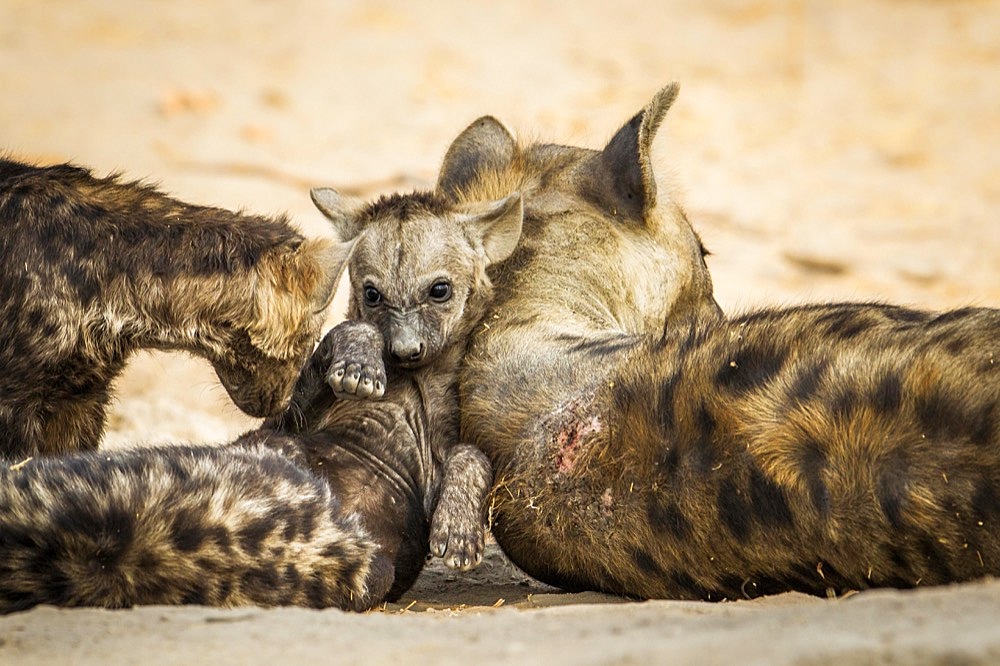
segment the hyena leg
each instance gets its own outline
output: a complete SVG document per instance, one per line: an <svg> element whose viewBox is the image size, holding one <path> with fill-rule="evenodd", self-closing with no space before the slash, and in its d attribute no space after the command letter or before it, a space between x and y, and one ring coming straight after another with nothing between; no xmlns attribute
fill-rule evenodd
<svg viewBox="0 0 1000 666"><path fill-rule="evenodd" d="M289 405L284 412L264 422L265 428L293 434L309 430L314 423L327 413L336 398L380 398L384 393L386 377L381 355L383 344L381 334L371 325L363 322L345 321L331 329L322 340L302 370L293 391Z"/></svg>
<svg viewBox="0 0 1000 666"><path fill-rule="evenodd" d="M382 356L384 343L381 334L375 326L367 322L353 321L344 321L331 331L327 338L334 337L326 380L336 396L343 399L379 399L384 395L386 379L385 367Z"/></svg>
<svg viewBox="0 0 1000 666"><path fill-rule="evenodd" d="M493 475L491 466L485 455L474 447L462 444L450 449L444 462L441 495L431 520L430 545L431 553L444 559L447 566L456 569L470 569L478 565L482 560L485 544L485 531L484 518L486 497L492 484Z"/></svg>

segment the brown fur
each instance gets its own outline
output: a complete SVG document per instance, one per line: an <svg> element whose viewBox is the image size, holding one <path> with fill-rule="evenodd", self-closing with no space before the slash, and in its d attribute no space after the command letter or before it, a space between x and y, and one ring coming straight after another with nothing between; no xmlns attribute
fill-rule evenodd
<svg viewBox="0 0 1000 666"><path fill-rule="evenodd" d="M325 208L355 251L351 267L356 295L376 281L385 293L378 308L351 303L354 317L329 331L302 370L287 410L227 448L185 447L54 457L0 468L0 613L45 603L118 607L151 603L177 603L335 606L360 610L399 596L414 582L430 550L456 569L478 565L484 548L484 502L493 478L484 454L457 441L457 371L468 335L478 321L492 291L484 267L512 251L521 227L520 198L474 208L449 206L432 213L419 195L392 197L392 207L368 206L363 212ZM394 358L388 351L395 336L422 344L421 358ZM430 299L433 285L446 280L450 287L449 298ZM393 321L400 309L415 315L401 324ZM415 245L406 239L427 232ZM385 251L393 252L395 261L385 262ZM427 253L429 237L438 243Z"/></svg>
<svg viewBox="0 0 1000 666"><path fill-rule="evenodd" d="M448 150L438 189L457 201L493 199L513 189L523 193L526 213L524 239L510 259L491 271L497 297L467 352L461 382L463 438L486 451L495 468L494 535L515 562L537 578L571 589L598 589L636 597L735 598L793 589L820 594L867 587L935 584L1000 573L1000 387L994 358L1000 356L1000 314L990 309L931 314L878 305L827 305L754 313L727 321L717 311L699 241L654 169L655 130L677 90L667 87L599 152L549 145L519 146L499 123L487 117L470 126Z"/></svg>
<svg viewBox="0 0 1000 666"><path fill-rule="evenodd" d="M251 415L264 416L280 411L319 333L322 316L338 277L332 267L340 264L348 248L302 238L284 218L266 218L182 203L142 184L92 176L87 170L67 165L40 168L0 158L0 456L15 458L96 448L102 433L111 384L133 352L146 348L186 351L209 359L236 405Z"/></svg>

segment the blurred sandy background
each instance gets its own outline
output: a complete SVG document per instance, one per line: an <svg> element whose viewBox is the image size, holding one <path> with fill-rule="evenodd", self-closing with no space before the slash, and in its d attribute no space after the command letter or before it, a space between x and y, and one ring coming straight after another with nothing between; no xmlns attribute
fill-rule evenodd
<svg viewBox="0 0 1000 666"><path fill-rule="evenodd" d="M834 299L877 299L935 308L1000 302L1000 1L697 0L475 3L447 0L430 3L289 0L277 2L3 0L0 11L0 149L30 159L79 163L154 181L186 201L264 212L288 211L309 235L327 232L307 196L308 187L325 183L364 195L430 185L449 141L472 119L490 112L523 136L597 147L669 80L682 82L681 96L666 120L674 172L692 220L709 247L719 301L728 312L758 305ZM0 663L184 661L196 655L222 661L316 658L347 663L403 657L421 661L642 662L653 656L702 661L821 662L846 658L872 660L1000 659L1000 586L984 583L916 593L878 592L832 603L788 595L770 601L716 605L661 602L610 606L594 595L562 595L524 584L496 556L471 579L433 571L395 613L418 601L402 617L302 611L143 609L128 612L40 610L0 619ZM119 383L120 398L111 419L107 446L164 441L224 441L254 424L230 405L207 364L175 355L142 355ZM448 611L456 606L491 606L503 597L507 606L558 606L548 610Z"/></svg>

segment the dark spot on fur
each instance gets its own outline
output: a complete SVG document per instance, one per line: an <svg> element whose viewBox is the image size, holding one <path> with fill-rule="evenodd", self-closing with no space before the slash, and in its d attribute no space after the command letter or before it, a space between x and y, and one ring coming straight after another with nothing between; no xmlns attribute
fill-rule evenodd
<svg viewBox="0 0 1000 666"><path fill-rule="evenodd" d="M720 485L717 497L719 516L723 523L733 536L742 541L748 538L751 526L750 519L750 509L737 484L733 478L727 478Z"/></svg>
<svg viewBox="0 0 1000 666"><path fill-rule="evenodd" d="M829 360L823 359L805 366L800 371L790 389L789 398L801 404L809 403L821 386L829 367Z"/></svg>
<svg viewBox="0 0 1000 666"><path fill-rule="evenodd" d="M722 388L737 394L743 394L762 387L774 379L781 369L786 359L787 350L778 347L768 343L749 344L734 353L731 358L725 361L716 374L716 383Z"/></svg>
<svg viewBox="0 0 1000 666"><path fill-rule="evenodd" d="M971 441L978 446L991 447L996 444L997 404L993 403L982 408L968 423Z"/></svg>
<svg viewBox="0 0 1000 666"><path fill-rule="evenodd" d="M236 537L241 548L247 553L251 555L260 555L264 540L271 532L274 527L273 521L268 517L253 520L243 527L237 532Z"/></svg>
<svg viewBox="0 0 1000 666"><path fill-rule="evenodd" d="M678 540L686 540L691 534L691 525L676 503L669 501L658 495L650 495L647 504L647 516L653 529Z"/></svg>
<svg viewBox="0 0 1000 666"><path fill-rule="evenodd" d="M754 515L764 525L784 528L793 527L793 516L784 490L768 477L757 466L752 466L750 473L750 497Z"/></svg>
<svg viewBox="0 0 1000 666"><path fill-rule="evenodd" d="M663 571L652 556L646 551L639 549L633 549L632 554L633 560L639 569L644 575L652 577L658 577L662 576Z"/></svg>
<svg viewBox="0 0 1000 666"><path fill-rule="evenodd" d="M179 551L188 553L198 550L202 545L208 536L201 521L201 517L187 511L177 514L173 522L170 536L172 545Z"/></svg>
<svg viewBox="0 0 1000 666"><path fill-rule="evenodd" d="M590 357L599 358L619 353L634 348L638 342L638 338L630 336L616 336L611 338L597 339L579 339L569 347L568 351L575 353L582 353Z"/></svg>
<svg viewBox="0 0 1000 666"><path fill-rule="evenodd" d="M678 371L665 381L660 388L656 411L661 432L665 436L672 439L675 428L675 393L680 381L680 374Z"/></svg>
<svg viewBox="0 0 1000 666"><path fill-rule="evenodd" d="M860 399L857 390L851 386L844 386L831 398L830 408L832 415L842 421L849 421L853 418L856 411L860 406Z"/></svg>
<svg viewBox="0 0 1000 666"><path fill-rule="evenodd" d="M688 573L679 570L670 572L667 577L670 582L678 592L677 596L681 598L691 598L696 599L707 598L706 590L695 581Z"/></svg>
<svg viewBox="0 0 1000 666"><path fill-rule="evenodd" d="M828 335L844 340L852 339L875 325L875 321L862 313L861 308L850 307L848 308L836 308L818 317L816 321L817 325L824 327L824 332Z"/></svg>
<svg viewBox="0 0 1000 666"><path fill-rule="evenodd" d="M694 468L701 473L708 473L716 463L717 456L715 441L717 423L715 418L706 404L702 403L699 407L698 413L695 423L697 427L697 433L692 442L690 452Z"/></svg>
<svg viewBox="0 0 1000 666"><path fill-rule="evenodd" d="M279 583L279 577L274 565L265 565L246 571L241 578L241 587L244 591L244 593L253 592L252 596L259 598L268 594L275 590Z"/></svg>
<svg viewBox="0 0 1000 666"><path fill-rule="evenodd" d="M307 601L309 606L315 608L323 608L329 606L329 591L323 580L317 576L312 576L307 579L305 587Z"/></svg>
<svg viewBox="0 0 1000 666"><path fill-rule="evenodd" d="M346 560L346 552L342 544L335 542L331 542L319 553L323 557L341 561Z"/></svg>
<svg viewBox="0 0 1000 666"><path fill-rule="evenodd" d="M232 537L228 529L220 525L210 527L206 528L205 533L207 538L211 538L222 550L229 550L232 546Z"/></svg>
<svg viewBox="0 0 1000 666"><path fill-rule="evenodd" d="M951 354L957 356L962 355L968 348L971 342L970 340L962 337L954 337L945 344L945 349Z"/></svg>
<svg viewBox="0 0 1000 666"><path fill-rule="evenodd" d="M949 439L956 428L961 426L965 423L960 406L956 398L949 395L939 388L935 388L925 393L917 396L915 400L916 417L924 435L931 440Z"/></svg>
<svg viewBox="0 0 1000 666"><path fill-rule="evenodd" d="M895 306L882 306L881 313L887 318L894 321L902 323L920 323L928 321L931 316L927 313L922 311Z"/></svg>
<svg viewBox="0 0 1000 666"><path fill-rule="evenodd" d="M890 526L899 531L905 527L904 518L906 506L909 496L908 488L909 470L909 465L904 455L899 452L891 452L883 462L878 478L876 492L879 505Z"/></svg>
<svg viewBox="0 0 1000 666"><path fill-rule="evenodd" d="M1000 493L998 493L996 484L990 479L984 477L979 482L976 487L972 500L972 508L976 519L983 522L997 518L1000 514Z"/></svg>
<svg viewBox="0 0 1000 666"><path fill-rule="evenodd" d="M925 565L925 582L932 583L943 583L954 579L953 573L948 554L939 542L933 537L925 534L918 542L920 553Z"/></svg>
<svg viewBox="0 0 1000 666"><path fill-rule="evenodd" d="M193 586L185 592L181 600L181 605L208 605L210 597L207 586L203 585L193 584Z"/></svg>
<svg viewBox="0 0 1000 666"><path fill-rule="evenodd" d="M951 324L973 316L979 312L979 308L967 307L946 312L933 317L929 323L932 326L938 326Z"/></svg>
<svg viewBox="0 0 1000 666"><path fill-rule="evenodd" d="M886 372L876 386L872 398L872 404L874 409L881 414L892 414L900 408L902 401L902 381L899 375L895 372L891 370Z"/></svg>
<svg viewBox="0 0 1000 666"><path fill-rule="evenodd" d="M817 441L810 439L803 443L799 456L799 466L805 482L811 502L822 518L828 516L831 510L831 498L829 490L823 479L825 469L827 465L827 455L825 450Z"/></svg>

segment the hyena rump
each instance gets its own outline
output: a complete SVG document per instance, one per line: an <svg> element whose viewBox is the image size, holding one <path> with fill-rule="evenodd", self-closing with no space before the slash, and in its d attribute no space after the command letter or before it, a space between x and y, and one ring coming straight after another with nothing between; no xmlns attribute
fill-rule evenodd
<svg viewBox="0 0 1000 666"><path fill-rule="evenodd" d="M269 416L283 408L303 363L319 336L322 317L338 278L330 267L340 263L343 249L325 241L306 240L283 218L260 217L183 203L142 184L92 176L88 171L68 165L38 167L0 158L0 456L14 460L33 455L95 449L102 434L111 383L134 351L145 348L186 351L208 359L237 406L252 416Z"/></svg>
<svg viewBox="0 0 1000 666"><path fill-rule="evenodd" d="M361 610L404 593L421 570L429 549L455 569L476 566L483 555L484 501L493 480L484 454L458 442L457 371L469 333L478 322L491 294L485 267L512 252L521 228L521 203L517 195L493 204L457 207L429 194L398 195L356 208L327 189L314 195L352 249L352 316L356 317L331 329L302 370L287 410L226 448L185 447L84 454L33 460L0 471L0 613L40 604L123 606L154 603L249 604L299 604Z"/></svg>
<svg viewBox="0 0 1000 666"><path fill-rule="evenodd" d="M759 312L725 321L716 305L700 242L653 167L654 135L677 90L670 85L622 128L602 151L547 145L520 146L496 120L484 117L463 132L447 153L437 187L454 201L493 199L518 190L525 200L525 237L510 259L492 269L496 298L468 350L461 379L462 437L488 454L496 473L494 535L516 564L545 581L571 589L598 589L631 596L720 599L791 590L821 593L878 586L911 586L963 580L1000 572L1000 367L1000 312L971 309L938 315L879 305L831 305Z"/></svg>

